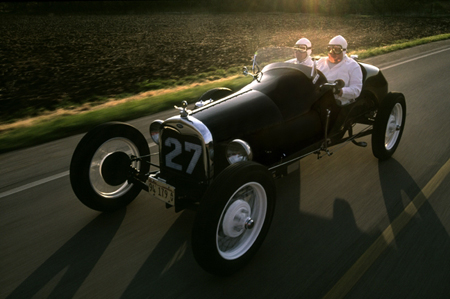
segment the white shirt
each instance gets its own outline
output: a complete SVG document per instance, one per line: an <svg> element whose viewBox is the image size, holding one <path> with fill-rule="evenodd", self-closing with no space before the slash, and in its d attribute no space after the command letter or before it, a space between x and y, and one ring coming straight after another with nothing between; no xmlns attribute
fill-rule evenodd
<svg viewBox="0 0 450 299"><path fill-rule="evenodd" d="M288 62L286 63L300 64L305 65L311 67L313 66L313 62L310 56L307 56L304 60L300 61L296 58L291 59L285 62Z"/></svg>
<svg viewBox="0 0 450 299"><path fill-rule="evenodd" d="M343 60L336 64L329 62L327 57L321 58L317 63L317 69L321 71L325 76L327 78L328 82L332 83L336 80L340 79L345 82L345 87L341 88L343 93L341 97L335 95L335 98L339 100L344 104L352 102L355 99L360 95L362 87L362 81L363 77L361 69L358 63L353 59L344 54Z"/></svg>

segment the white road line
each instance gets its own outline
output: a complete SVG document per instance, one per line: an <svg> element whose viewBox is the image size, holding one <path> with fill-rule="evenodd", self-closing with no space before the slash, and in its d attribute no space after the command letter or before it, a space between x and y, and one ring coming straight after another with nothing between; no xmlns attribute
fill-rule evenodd
<svg viewBox="0 0 450 299"><path fill-rule="evenodd" d="M60 173L40 180L18 187L2 193L0 193L0 199L28 189L44 184L49 182L66 176L69 175L69 171L65 171L65 172ZM152 143L148 145L150 149L156 146L156 144Z"/></svg>
<svg viewBox="0 0 450 299"><path fill-rule="evenodd" d="M24 185L2 193L0 193L0 198L6 197L13 194L35 187L46 183L66 176L69 175L69 171L67 171L60 173L43 179Z"/></svg>
<svg viewBox="0 0 450 299"><path fill-rule="evenodd" d="M1 198L32 188L60 178L68 175L70 171L65 171L65 172L48 177L37 181L2 193L0 193L0 198ZM381 70L385 70L391 68L407 63L420 59L434 55L442 52L450 50L450 48L446 48L446 49L441 50L427 54L411 59L401 62L385 67L381 68Z"/></svg>
<svg viewBox="0 0 450 299"><path fill-rule="evenodd" d="M391 68L407 63L417 60L434 55L442 52L450 50L450 48L446 48L446 49L441 50L427 54L423 55L401 62L381 68L381 70L385 70Z"/></svg>

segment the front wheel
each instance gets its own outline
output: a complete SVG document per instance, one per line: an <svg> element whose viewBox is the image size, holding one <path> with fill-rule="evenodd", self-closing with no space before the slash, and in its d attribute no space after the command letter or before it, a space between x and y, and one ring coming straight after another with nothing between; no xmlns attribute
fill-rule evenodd
<svg viewBox="0 0 450 299"><path fill-rule="evenodd" d="M142 179L149 170L149 149L147 141L141 133L134 127L125 123L111 122L96 127L85 135L78 144L72 157L70 168L70 179L73 191L81 202L92 209L100 211L113 211L125 206L135 199L141 190L141 186L131 183L129 179L137 171Z"/></svg>
<svg viewBox="0 0 450 299"><path fill-rule="evenodd" d="M380 109L378 110L374 125L372 137L372 149L374 156L381 160L385 160L390 158L398 147L405 125L406 113L406 102L402 93L389 93Z"/></svg>
<svg viewBox="0 0 450 299"><path fill-rule="evenodd" d="M276 194L275 185L271 173L263 166L253 162L241 162L232 165L225 169L214 181L207 191L199 207L194 223L192 235L192 245L194 257L202 268L215 275L229 275L237 271L249 262L261 245L268 231L274 213Z"/></svg>

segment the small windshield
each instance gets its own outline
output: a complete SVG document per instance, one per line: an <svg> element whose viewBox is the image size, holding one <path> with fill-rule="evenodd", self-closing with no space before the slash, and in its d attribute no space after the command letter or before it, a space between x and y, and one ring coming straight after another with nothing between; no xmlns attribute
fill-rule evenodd
<svg viewBox="0 0 450 299"><path fill-rule="evenodd" d="M316 68L313 66L312 68L306 65L293 63L296 59L295 48L291 47L266 47L268 48L263 48L256 51L253 58L252 73L251 75L259 82L263 76L262 72L263 68L270 64L269 69L278 68L291 68L296 69L302 72L309 77L314 79L314 83L318 80ZM293 62L289 64L283 63L279 64L281 62ZM247 73L245 68L244 74L249 74Z"/></svg>
<svg viewBox="0 0 450 299"><path fill-rule="evenodd" d="M268 64L275 62L282 62L290 60L295 58L295 49L291 47L266 47L268 48L263 48L256 51L255 53L253 65L253 71L255 74L258 70L257 67L261 69ZM256 64L255 62L256 59Z"/></svg>

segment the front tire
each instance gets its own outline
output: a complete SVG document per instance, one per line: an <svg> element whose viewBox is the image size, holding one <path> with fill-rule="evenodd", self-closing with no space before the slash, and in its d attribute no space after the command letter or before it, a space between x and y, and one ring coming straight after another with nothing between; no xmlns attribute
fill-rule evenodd
<svg viewBox="0 0 450 299"><path fill-rule="evenodd" d="M219 174L207 191L199 207L194 223L192 235L192 245L194 257L202 268L215 275L229 275L237 271L247 264L261 245L269 229L275 207L276 193L274 181L269 171L262 165L252 162L241 162L231 165Z"/></svg>
<svg viewBox="0 0 450 299"><path fill-rule="evenodd" d="M149 149L147 141L141 133L134 127L125 123L111 122L96 127L87 133L78 144L72 157L70 168L70 179L73 191L81 202L92 209L100 211L114 211L127 205L136 198L142 187L127 181L133 170L139 171L141 178L150 170ZM140 160L132 159L133 156L142 158Z"/></svg>
<svg viewBox="0 0 450 299"><path fill-rule="evenodd" d="M372 149L374 156L380 160L385 160L390 158L398 147L405 125L406 113L406 103L404 95L400 93L389 93L380 109L379 109L375 120L372 137Z"/></svg>

